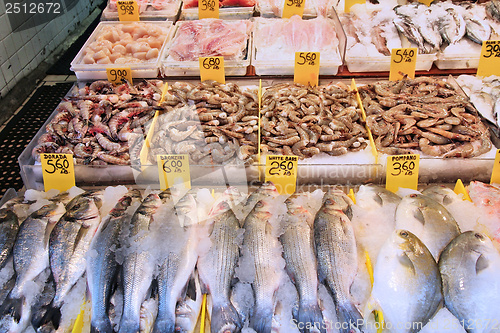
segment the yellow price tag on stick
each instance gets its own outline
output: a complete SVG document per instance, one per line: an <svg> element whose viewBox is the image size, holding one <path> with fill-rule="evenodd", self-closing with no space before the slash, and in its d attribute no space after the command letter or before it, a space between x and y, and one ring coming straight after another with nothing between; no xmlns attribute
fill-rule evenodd
<svg viewBox="0 0 500 333"><path fill-rule="evenodd" d="M491 181L490 179L490 184L495 184L493 183L500 184L500 149L498 149L496 155L492 172Z"/></svg>
<svg viewBox="0 0 500 333"><path fill-rule="evenodd" d="M396 155L387 157L386 184L386 189L396 193L400 187L417 190L418 184L419 159L420 155L416 154L409 154L407 155Z"/></svg>
<svg viewBox="0 0 500 333"><path fill-rule="evenodd" d="M265 181L272 181L275 185L277 189L280 194L293 194L296 190L297 168L298 157L291 155L283 156L285 155L267 155L266 158Z"/></svg>
<svg viewBox="0 0 500 333"><path fill-rule="evenodd" d="M139 21L139 11L137 3L135 0L119 0L117 2L118 16L120 21Z"/></svg>
<svg viewBox="0 0 500 333"><path fill-rule="evenodd" d="M425 4L425 5L430 6L430 4L435 0L419 0L419 2Z"/></svg>
<svg viewBox="0 0 500 333"><path fill-rule="evenodd" d="M76 185L75 184L75 176L73 159L73 155L71 154L40 153L42 167L44 186L45 191L52 189L56 189L61 191L65 191Z"/></svg>
<svg viewBox="0 0 500 333"><path fill-rule="evenodd" d="M167 189L175 185L183 184L184 188L189 189L191 188L189 161L188 155L157 155L157 162L159 173L160 187L161 191Z"/></svg>
<svg viewBox="0 0 500 333"><path fill-rule="evenodd" d="M219 19L219 0L198 0L198 11L199 19L208 18L212 18Z"/></svg>
<svg viewBox="0 0 500 333"><path fill-rule="evenodd" d="M221 55L216 57L200 57L199 59L200 73L201 81L212 80L216 81L222 84L226 83L225 82L224 59Z"/></svg>
<svg viewBox="0 0 500 333"><path fill-rule="evenodd" d="M415 78L415 73L417 54L417 48L398 48L396 49L392 49L391 54L390 73L389 80L394 81L398 80L404 77L405 73L410 78Z"/></svg>
<svg viewBox="0 0 500 333"><path fill-rule="evenodd" d="M282 18L290 18L294 15L297 15L301 17L303 16L304 9L305 5L305 0L285 0L283 11Z"/></svg>
<svg viewBox="0 0 500 333"><path fill-rule="evenodd" d="M294 82L297 83L309 86L318 86L320 63L320 52L296 52L295 55Z"/></svg>
<svg viewBox="0 0 500 333"><path fill-rule="evenodd" d="M132 83L132 72L130 68L107 68L106 70L108 81L114 84L114 85L118 85L124 83L124 79L125 80L131 83Z"/></svg>
<svg viewBox="0 0 500 333"><path fill-rule="evenodd" d="M356 4L365 4L366 2L366 0L345 0L344 12L347 13L351 12L350 11L352 6Z"/></svg>
<svg viewBox="0 0 500 333"><path fill-rule="evenodd" d="M494 75L500 75L500 40L489 40L483 42L477 71L477 75L482 77Z"/></svg>

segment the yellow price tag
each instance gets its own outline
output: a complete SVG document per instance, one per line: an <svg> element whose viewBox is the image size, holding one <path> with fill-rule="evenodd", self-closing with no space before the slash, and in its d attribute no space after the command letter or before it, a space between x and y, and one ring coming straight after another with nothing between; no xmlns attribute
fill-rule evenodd
<svg viewBox="0 0 500 333"><path fill-rule="evenodd" d="M43 175L44 187L45 191L52 189L56 189L61 191L65 191L76 185L75 184L75 176L73 159L73 155L71 154L40 153Z"/></svg>
<svg viewBox="0 0 500 333"><path fill-rule="evenodd" d="M296 52L295 55L294 82L309 86L317 86L319 78L320 58L320 52Z"/></svg>
<svg viewBox="0 0 500 333"><path fill-rule="evenodd" d="M490 184L495 184L493 183L500 184L500 149L498 149L496 155L492 172L491 181L490 179Z"/></svg>
<svg viewBox="0 0 500 333"><path fill-rule="evenodd" d="M405 74L409 76L407 77L413 78L415 77L415 73L417 54L417 48L395 48L397 49L392 49L391 54L390 74L389 79L391 81L395 81L401 79Z"/></svg>
<svg viewBox="0 0 500 333"><path fill-rule="evenodd" d="M344 12L347 13L351 12L350 11L352 6L356 4L365 4L366 2L366 0L345 0Z"/></svg>
<svg viewBox="0 0 500 333"><path fill-rule="evenodd" d="M298 15L298 16L302 17L303 15L305 4L305 0L286 0L284 4L282 18L290 18L294 15Z"/></svg>
<svg viewBox="0 0 500 333"><path fill-rule="evenodd" d="M266 155L265 182L272 181L280 194L293 194L296 190L297 168L298 157L291 155L283 156L285 155Z"/></svg>
<svg viewBox="0 0 500 333"><path fill-rule="evenodd" d="M157 162L159 173L160 189L163 190L182 183L185 189L191 189L190 171L189 166L189 160L188 155L157 155Z"/></svg>
<svg viewBox="0 0 500 333"><path fill-rule="evenodd" d="M463 196L463 200L467 200L472 202L468 193L465 188L461 179L458 179L454 188L454 192L457 194L462 194Z"/></svg>
<svg viewBox="0 0 500 333"><path fill-rule="evenodd" d="M483 42L477 71L477 75L482 77L494 75L500 75L500 40L489 40Z"/></svg>
<svg viewBox="0 0 500 333"><path fill-rule="evenodd" d="M212 80L216 81L222 84L226 83L225 82L224 59L221 55L216 57L200 57L199 59L200 73L201 81Z"/></svg>
<svg viewBox="0 0 500 333"><path fill-rule="evenodd" d="M420 155L416 154L409 154L407 155L396 155L387 157L386 186L387 189L395 193L400 188L407 188L417 190L418 184L419 159Z"/></svg>
<svg viewBox="0 0 500 333"><path fill-rule="evenodd" d="M124 79L125 80L131 83L132 83L132 72L130 68L108 68L106 69L107 75L108 81L109 81L115 85L118 85L124 83Z"/></svg>
<svg viewBox="0 0 500 333"><path fill-rule="evenodd" d="M117 5L119 20L122 21L139 21L139 12L137 2L134 0L119 0L117 1Z"/></svg>
<svg viewBox="0 0 500 333"><path fill-rule="evenodd" d="M425 4L425 5L430 6L430 4L435 0L419 0L419 2Z"/></svg>
<svg viewBox="0 0 500 333"><path fill-rule="evenodd" d="M219 0L198 0L198 11L199 19L208 18L212 18L219 19Z"/></svg>

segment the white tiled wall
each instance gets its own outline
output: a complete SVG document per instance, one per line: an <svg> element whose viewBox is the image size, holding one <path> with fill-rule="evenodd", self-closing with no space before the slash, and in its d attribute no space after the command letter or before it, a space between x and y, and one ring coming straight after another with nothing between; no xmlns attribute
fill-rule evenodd
<svg viewBox="0 0 500 333"><path fill-rule="evenodd" d="M90 14L97 4L97 1L81 0L68 12L50 21L25 30L13 32L9 20L5 11L5 5L4 0L0 0L0 98L4 97L10 89L31 71L37 67L69 34L76 26ZM34 16L28 20L35 20Z"/></svg>

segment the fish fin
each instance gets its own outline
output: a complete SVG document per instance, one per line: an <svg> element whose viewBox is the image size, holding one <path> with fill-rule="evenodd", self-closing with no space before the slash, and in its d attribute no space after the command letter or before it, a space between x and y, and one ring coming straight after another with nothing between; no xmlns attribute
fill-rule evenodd
<svg viewBox="0 0 500 333"><path fill-rule="evenodd" d="M101 333L114 332L110 321L108 319L108 321L100 323L99 327L94 324L92 322L90 328L90 333Z"/></svg>
<svg viewBox="0 0 500 333"><path fill-rule="evenodd" d="M258 305L254 308L253 315L250 319L250 327L254 329L258 333L269 333L272 329L272 325L273 311L272 307L263 307Z"/></svg>
<svg viewBox="0 0 500 333"><path fill-rule="evenodd" d="M405 252L404 254L398 257L399 263L403 266L409 268L414 273L412 274L416 274L416 270L411 260L407 255Z"/></svg>
<svg viewBox="0 0 500 333"><path fill-rule="evenodd" d="M413 216L414 214L415 219L419 221L423 225L425 225L425 218L421 209L419 208L414 212Z"/></svg>
<svg viewBox="0 0 500 333"><path fill-rule="evenodd" d="M175 332L175 321L173 321L167 318L165 318L158 316L155 321L152 333L158 333ZM139 332L139 325L134 322L130 328L124 327L122 331L122 325L120 325L120 329L119 332L124 332L124 333L131 332Z"/></svg>
<svg viewBox="0 0 500 333"><path fill-rule="evenodd" d="M220 305L214 305L212 309L211 322L211 332L237 332L241 329L242 325L241 319L238 313L234 307L230 302Z"/></svg>
<svg viewBox="0 0 500 333"><path fill-rule="evenodd" d="M2 315L3 316L8 314L9 315L18 323L22 315L22 311L24 300L25 302L24 297L22 298L11 298L9 297L0 308Z"/></svg>
<svg viewBox="0 0 500 333"><path fill-rule="evenodd" d="M475 268L476 268L476 275L480 273L483 270L489 267L489 262L487 258L486 259L482 253L477 260Z"/></svg>
<svg viewBox="0 0 500 333"><path fill-rule="evenodd" d="M371 296L367 302L363 313L364 315L364 319L365 327L376 327L375 323L377 323L382 324L384 319L383 318L383 314L381 305Z"/></svg>
<svg viewBox="0 0 500 333"><path fill-rule="evenodd" d="M341 332L349 333L357 330L355 329L360 329L363 324L363 317L357 307L351 302L347 302L342 304L338 304L336 307L337 315L337 320L341 325L342 329L347 323L348 329L339 331Z"/></svg>
<svg viewBox="0 0 500 333"><path fill-rule="evenodd" d="M352 220L353 214L352 210L351 205L347 205L349 206L345 209L344 214L350 219L348 220Z"/></svg>
<svg viewBox="0 0 500 333"><path fill-rule="evenodd" d="M300 331L303 333L315 332L326 333L325 328L323 324L324 322L323 315L320 308L318 304L302 305L302 303L299 307L298 315L294 316L304 329ZM313 328L313 330L310 329Z"/></svg>
<svg viewBox="0 0 500 333"><path fill-rule="evenodd" d="M197 297L196 289L196 276L193 272L188 281L186 292L186 297L190 298L192 300L196 301ZM201 283L200 286L201 288Z"/></svg>

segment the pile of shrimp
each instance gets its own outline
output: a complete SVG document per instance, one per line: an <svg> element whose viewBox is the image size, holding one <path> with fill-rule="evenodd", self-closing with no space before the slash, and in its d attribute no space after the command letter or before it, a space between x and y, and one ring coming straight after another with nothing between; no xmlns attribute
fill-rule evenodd
<svg viewBox="0 0 500 333"><path fill-rule="evenodd" d="M40 161L40 153L65 153L74 155L76 164L91 165L104 165L111 164L126 165L130 164L129 151L136 141L144 137L144 126L154 115L157 109L162 109L158 105L163 84L162 80L149 80L133 85L128 82L115 87L108 81L96 81L81 89L76 88L58 106L55 115L46 127L46 132L38 139L38 143L32 151L32 156L36 161Z"/></svg>
<svg viewBox="0 0 500 333"><path fill-rule="evenodd" d="M95 40L90 43L84 51L82 62L85 64L123 64L138 63L156 60L163 44L171 27L167 25L163 26L156 24L140 22L131 22L129 23L122 23L111 26L107 25L102 27Z"/></svg>
<svg viewBox="0 0 500 333"><path fill-rule="evenodd" d="M437 78L427 77L419 77L414 79L405 78L398 81L381 81L361 87L359 90L367 116L366 122L374 136L376 147L379 152L391 155L413 153L419 151L427 155L447 158L452 157L473 157L481 155L491 150L492 144L487 126L481 121L475 109L465 96L461 95L448 83Z"/></svg>
<svg viewBox="0 0 500 333"><path fill-rule="evenodd" d="M139 9L140 14L147 11L174 10L178 8L179 0L137 0L137 4ZM116 12L118 10L117 5L118 0L110 0L108 6L109 9Z"/></svg>
<svg viewBox="0 0 500 333"><path fill-rule="evenodd" d="M162 107L166 108L166 113L158 117L150 144L149 162L156 163L156 154L188 154L191 164L205 165L210 164L219 164L252 163L256 160L258 123L258 98L256 90L243 89L233 83L220 84L213 81L206 81L196 85L180 82L170 85Z"/></svg>
<svg viewBox="0 0 500 333"><path fill-rule="evenodd" d="M350 91L347 86L340 84L335 85L331 84L317 87L309 87L298 84L284 83L267 88L262 98L261 120L262 128L262 140L261 149L264 154L297 155L301 160L322 153L334 156L342 155L350 151L358 151L366 148L368 143L367 133L361 118L361 112L356 99L355 93Z"/></svg>

